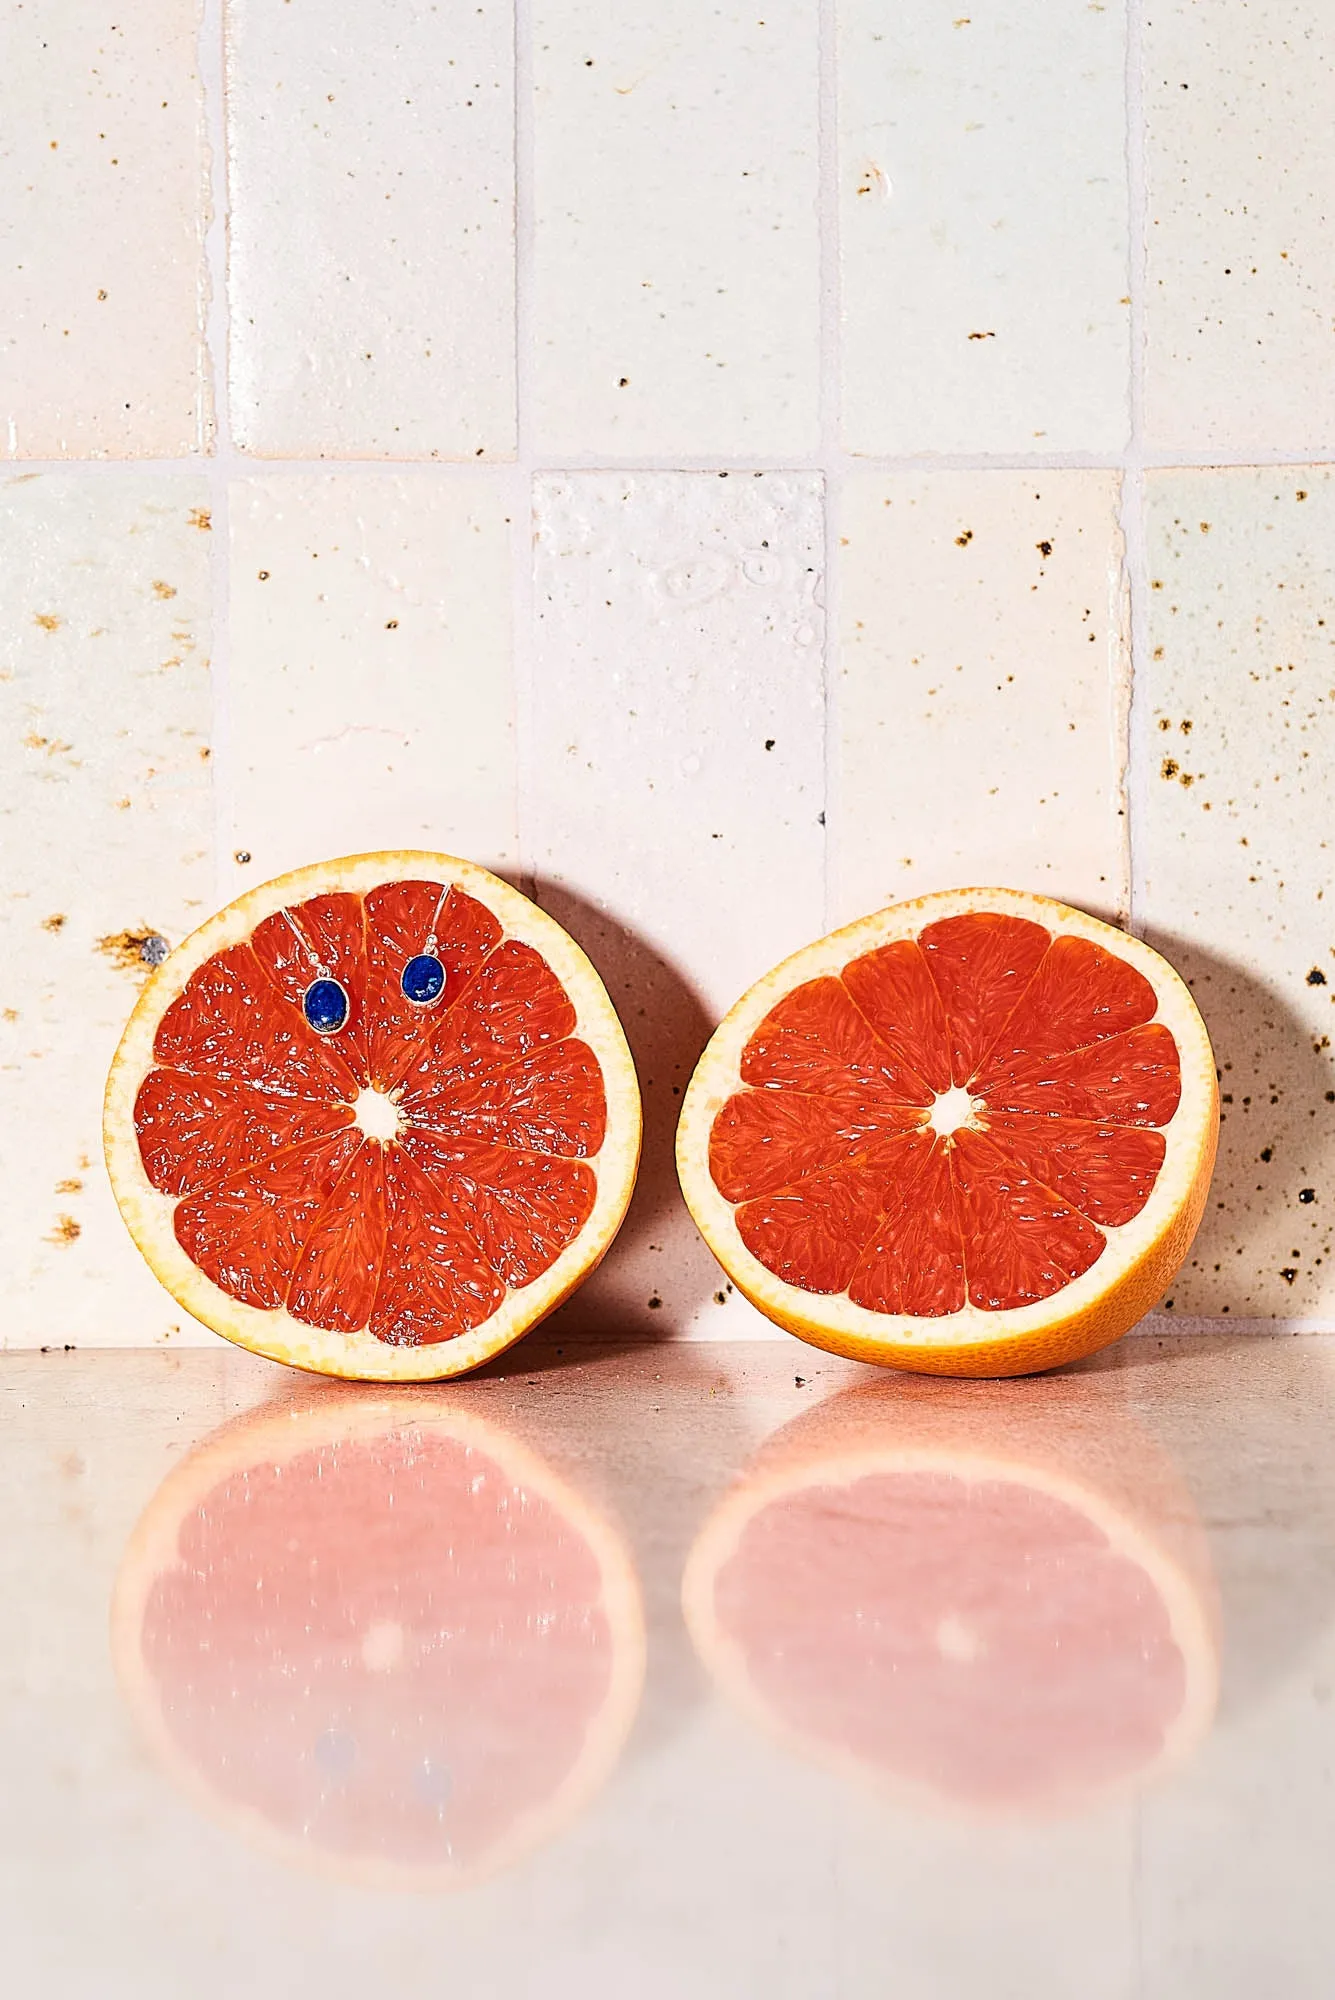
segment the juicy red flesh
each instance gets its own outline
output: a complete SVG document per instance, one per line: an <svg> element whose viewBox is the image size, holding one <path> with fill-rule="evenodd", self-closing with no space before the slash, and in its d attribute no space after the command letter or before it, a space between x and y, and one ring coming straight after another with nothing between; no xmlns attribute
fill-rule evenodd
<svg viewBox="0 0 1335 2000"><path fill-rule="evenodd" d="M841 1294L873 1312L940 1318L970 1303L985 1311L1007 1311L1053 1296L1094 1264L1106 1246L1105 1230L1132 1221L1148 1200L1166 1154L1163 1133L1180 1101L1180 1062L1174 1037L1155 1016L1155 989L1136 969L1099 944L997 913L975 913L934 923L917 938L879 948L789 992L760 1023L741 1054L741 1089L719 1111L710 1138L710 1171L751 1254L784 1281L816 1294ZM963 1088L977 1106L969 1124L940 1135L925 1121L939 1094Z"/></svg>
<svg viewBox="0 0 1335 2000"><path fill-rule="evenodd" d="M443 903L438 882L384 884L363 897L339 891L309 901L261 922L249 942L218 953L198 969L162 1017L134 1113L141 1157L151 1185L178 1198L174 1233L195 1264L229 1296L329 1331L368 1329L386 1344L416 1346L451 1339L489 1319L508 1294L541 1276L587 1223L598 1190L589 1160L603 1143L607 1106L601 1069L590 1047L575 1036L575 1007L540 953L504 935L490 910L455 888ZM342 981L351 999L347 1027L324 1041L307 1026L300 1003L318 963ZM441 1002L427 1013L410 1007L399 987L402 968L430 934L432 919L446 982ZM394 1098L403 1129L388 1145L364 1136L354 1119L354 1100L364 1087Z"/></svg>

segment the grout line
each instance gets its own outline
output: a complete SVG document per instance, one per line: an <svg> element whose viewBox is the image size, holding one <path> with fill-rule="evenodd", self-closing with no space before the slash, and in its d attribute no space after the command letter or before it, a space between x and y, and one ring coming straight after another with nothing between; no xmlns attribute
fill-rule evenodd
<svg viewBox="0 0 1335 2000"><path fill-rule="evenodd" d="M838 536L842 510L843 459L840 450L841 402L841 307L839 197L840 176L839 137L838 0L819 0L817 156L819 249L819 425L824 492L822 511L824 548L822 661L824 682L823 723L823 926L828 930L834 924L833 837L839 822L838 780L839 708L839 585Z"/></svg>
<svg viewBox="0 0 1335 2000"><path fill-rule="evenodd" d="M514 770L517 861L521 887L533 897L536 889L536 859L530 838L528 804L533 795L537 752L534 732L536 653L534 570L532 418L535 405L532 386L535 322L533 295L535 220L535 116L534 37L531 0L514 0L514 147L516 460L510 471L513 487L511 538L513 580L512 603L512 655L514 679Z"/></svg>
<svg viewBox="0 0 1335 2000"><path fill-rule="evenodd" d="M235 826L235 781L231 691L229 486L233 463L228 366L229 306L227 279L228 195L226 109L226 57L224 0L203 0L199 47L209 170L210 216L204 244L210 291L206 330L214 412L213 452L191 470L205 470L210 492L212 609L211 682L212 702L210 766L213 798L215 893L220 905L232 890L230 845Z"/></svg>
<svg viewBox="0 0 1335 2000"><path fill-rule="evenodd" d="M705 471L831 471L842 476L854 471L902 473L1077 470L1120 471L1128 465L1133 447L1121 454L958 454L887 456L852 454L837 449L772 456L646 454L624 457L608 453L549 455L525 451L521 467L534 471ZM233 472L275 478L341 474L401 476L435 475L497 481L520 470L521 458L475 459L361 457L279 458L238 450L229 438L224 449L181 457L87 458L7 458L0 462L5 476L58 474L97 478L138 475L146 470L167 473L208 473L216 459L228 459ZM1141 447L1136 459L1143 470L1250 470L1335 467L1335 448L1297 452L1255 452L1245 455L1158 452ZM225 398L225 386L214 400L216 409ZM214 335L206 343L213 361ZM221 418L214 425L221 445ZM225 318L221 327L225 356Z"/></svg>
<svg viewBox="0 0 1335 2000"><path fill-rule="evenodd" d="M1122 706L1125 719L1123 792L1125 812L1129 931L1143 934L1145 881L1139 841L1146 802L1147 754L1145 746L1150 648L1148 555L1145 504L1144 402L1145 398L1146 300L1149 213L1146 177L1143 69L1144 54L1141 0L1128 0L1126 62L1126 158L1128 203L1129 379L1130 434L1123 472L1121 517L1126 585L1129 603L1130 676L1129 700Z"/></svg>

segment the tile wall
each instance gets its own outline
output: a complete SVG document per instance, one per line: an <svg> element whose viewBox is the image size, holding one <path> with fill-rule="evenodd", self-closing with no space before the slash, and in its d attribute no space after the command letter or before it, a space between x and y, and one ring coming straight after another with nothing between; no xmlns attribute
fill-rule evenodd
<svg viewBox="0 0 1335 2000"><path fill-rule="evenodd" d="M1179 1321L1334 1323L1335 918L1324 911L1335 734L1335 255L1326 221L1335 187L1335 14L1320 0L1049 0L773 0L632 10L587 0L157 0L0 0L0 1130L0 1342L16 1346L209 1342L149 1278L122 1232L99 1168L100 1084L153 937L175 942L223 898L296 862L368 846L418 843L470 854L532 890L586 943L622 1008L647 1090L646 1168L623 1241L565 1316L571 1332L734 1337L769 1329L722 1285L673 1193L669 1142L680 1091L713 1020L776 957L886 899L983 877L1048 890L1141 929L1183 964L1210 1022L1225 1079L1224 1151L1207 1225L1165 1311Z"/></svg>

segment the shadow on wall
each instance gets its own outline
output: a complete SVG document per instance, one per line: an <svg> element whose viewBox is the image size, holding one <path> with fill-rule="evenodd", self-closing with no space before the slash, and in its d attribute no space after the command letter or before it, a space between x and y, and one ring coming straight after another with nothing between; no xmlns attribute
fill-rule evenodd
<svg viewBox="0 0 1335 2000"><path fill-rule="evenodd" d="M561 885L539 878L532 891L537 901L579 941L603 979L626 1032L638 1072L644 1107L644 1141L638 1179L627 1219L604 1264L554 1319L554 1327L598 1337L665 1339L685 1331L698 1315L717 1313L717 1324L703 1329L724 1339L733 1331L719 1305L732 1299L725 1279L691 1221L679 1190L674 1161L675 1131L684 1092L714 1025L697 994L669 961L613 916Z"/></svg>
<svg viewBox="0 0 1335 2000"><path fill-rule="evenodd" d="M1169 1314L1253 1318L1318 1315L1335 1301L1335 1236L1335 1067L1324 1044L1281 995L1232 963L1172 934L1151 931L1146 939L1178 969L1191 988L1212 1036L1221 1082L1220 1153L1206 1213L1186 1265L1163 1301Z"/></svg>

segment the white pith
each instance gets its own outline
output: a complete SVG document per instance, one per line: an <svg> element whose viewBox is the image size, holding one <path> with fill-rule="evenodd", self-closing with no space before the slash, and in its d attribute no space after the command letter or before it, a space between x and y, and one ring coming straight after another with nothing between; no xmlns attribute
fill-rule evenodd
<svg viewBox="0 0 1335 2000"><path fill-rule="evenodd" d="M392 1095L368 1087L362 1089L353 1103L354 1121L364 1135L383 1144L388 1144L395 1140L405 1127L405 1121Z"/></svg>
<svg viewBox="0 0 1335 2000"><path fill-rule="evenodd" d="M634 1184L641 1134L640 1101L633 1060L611 1001L584 952L546 912L488 871L457 857L417 850L397 850L316 864L262 884L215 915L175 949L147 982L126 1029L109 1075L104 1110L104 1148L114 1192L129 1232L169 1292L197 1319L245 1348L314 1372L368 1380L432 1380L465 1372L508 1346L559 1304L606 1252L624 1216ZM160 1017L201 965L226 947L246 940L267 916L322 893L341 891L362 895L384 883L421 879L459 888L491 911L507 937L533 946L560 980L576 1012L573 1034L590 1046L604 1076L608 1121L601 1150L585 1162L598 1179L594 1207L583 1228L544 1274L522 1289L509 1291L492 1316L465 1334L423 1347L388 1347L365 1328L349 1333L326 1331L295 1319L286 1309L258 1310L224 1293L194 1264L176 1240L172 1222L177 1200L154 1189L142 1164L133 1109L142 1079L154 1065L153 1042Z"/></svg>
<svg viewBox="0 0 1335 2000"><path fill-rule="evenodd" d="M978 1114L985 1109L983 1101L971 1097L967 1089L961 1086L952 1086L949 1090L938 1094L927 1115L926 1124L940 1136L947 1139L964 1126L979 1129Z"/></svg>
<svg viewBox="0 0 1335 2000"><path fill-rule="evenodd" d="M1150 1253L1191 1197L1216 1121L1214 1056L1204 1024L1185 983L1150 946L1106 923L1050 899L1003 889L967 889L931 895L888 908L822 938L777 966L742 997L717 1028L688 1086L678 1129L677 1162L683 1191L697 1225L729 1276L761 1310L814 1340L879 1360L876 1350L981 1348L1041 1333L1098 1305L1118 1279ZM1146 1204L1133 1220L1119 1227L1099 1225L1107 1245L1092 1266L1059 1291L1030 1305L1002 1311L986 1311L972 1303L935 1318L874 1312L847 1297L809 1292L775 1275L750 1252L737 1229L733 1205L718 1191L708 1167L709 1140L716 1117L731 1096L748 1088L740 1076L740 1059L755 1030L780 999L807 980L840 973L849 960L888 944L915 938L932 922L980 911L1010 913L1043 924L1052 937L1074 934L1102 946L1145 974L1159 997L1155 1019L1169 1027L1179 1051L1182 1095L1172 1120L1162 1129L1166 1157Z"/></svg>

